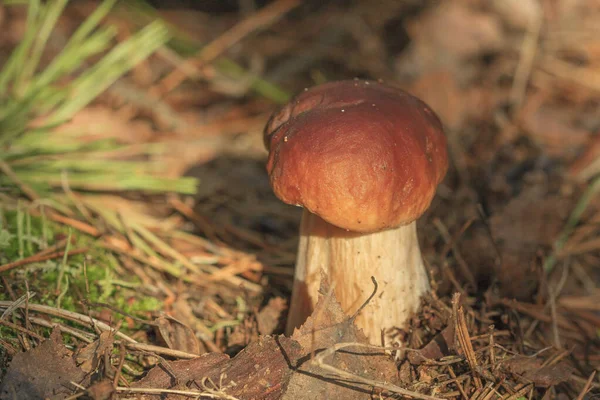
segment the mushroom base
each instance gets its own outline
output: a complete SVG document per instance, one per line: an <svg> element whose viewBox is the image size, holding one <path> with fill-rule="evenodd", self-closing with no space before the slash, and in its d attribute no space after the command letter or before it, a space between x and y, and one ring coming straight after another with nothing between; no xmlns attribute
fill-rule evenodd
<svg viewBox="0 0 600 400"><path fill-rule="evenodd" d="M334 287L335 296L347 314L352 315L368 298L374 289L371 276L375 277L379 287L377 293L360 313L355 320L357 326L362 329L371 343L381 345L381 330L384 330L385 345L395 341L395 328L405 328L409 318L418 309L422 295L430 290L428 278L419 247L416 229L416 222L393 229L374 233L364 234L349 232L328 223L319 217L305 210L302 218L294 284L286 330L286 334L292 334L294 329L304 323L316 306L322 273Z"/></svg>

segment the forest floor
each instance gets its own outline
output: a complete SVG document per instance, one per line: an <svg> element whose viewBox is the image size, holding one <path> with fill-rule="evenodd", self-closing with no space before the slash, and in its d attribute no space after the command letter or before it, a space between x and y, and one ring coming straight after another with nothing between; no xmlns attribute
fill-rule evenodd
<svg viewBox="0 0 600 400"><path fill-rule="evenodd" d="M120 149L73 154L73 160L88 157L117 171L126 160L145 161L156 176L183 182L179 190L117 190L83 179L78 185L65 174L47 195L22 175L18 158L0 159L0 399L74 398L353 399L592 399L600 395L600 201L594 196L600 184L600 4L595 0L323 1L277 0L191 2L123 2L101 24L115 27L117 41L123 41L157 18L166 22L172 39L51 133L62 144L114 141ZM383 80L419 96L437 112L445 125L451 159L450 169L427 213L419 221L419 238L434 289L405 333L405 347L386 349L370 346L330 296L324 298L312 319L291 337L282 336L292 284L301 210L282 203L273 195L266 172L262 131L271 113L300 90L326 81L356 78ZM68 4L48 42L40 64L45 67L98 3L80 0ZM0 65L24 38L28 7L0 4Z"/></svg>

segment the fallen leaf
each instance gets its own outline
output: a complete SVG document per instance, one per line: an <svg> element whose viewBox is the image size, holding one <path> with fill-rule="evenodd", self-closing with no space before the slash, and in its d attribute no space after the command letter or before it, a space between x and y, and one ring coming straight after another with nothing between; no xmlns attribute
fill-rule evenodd
<svg viewBox="0 0 600 400"><path fill-rule="evenodd" d="M520 376L532 382L539 387L547 387L556 385L569 379L574 371L573 367L564 361L556 364L543 366L542 361L535 358L521 356L517 356L509 360L502 362L501 366L503 370Z"/></svg>
<svg viewBox="0 0 600 400"><path fill-rule="evenodd" d="M561 231L565 220L571 208L571 201L563 196L550 193L545 187L533 186L525 189L515 198L510 201L502 210L491 217L489 221L493 237L502 256L502 262L496 274L501 284L504 296L513 297L518 299L527 298L535 288L539 281L536 270L531 267L537 256L540 249L551 247Z"/></svg>
<svg viewBox="0 0 600 400"><path fill-rule="evenodd" d="M411 351L407 352L407 358L412 365L419 365L429 360L438 360L443 357L450 355L454 349L455 341L455 333L454 326L450 325L445 328L439 333L425 346L423 348L416 351Z"/></svg>
<svg viewBox="0 0 600 400"><path fill-rule="evenodd" d="M78 366L80 368L88 374L96 371L98 367L104 358L104 356L112 351L114 339L114 334L111 330L102 332L97 340L80 349L75 355L75 359Z"/></svg>
<svg viewBox="0 0 600 400"><path fill-rule="evenodd" d="M59 328L55 328L49 338L36 347L26 352L16 354L13 358L0 386L0 400L15 400L62 399L74 393L77 389L71 382L85 386L87 382L85 371L78 367L71 351L64 346Z"/></svg>
<svg viewBox="0 0 600 400"><path fill-rule="evenodd" d="M200 344L192 329L183 323L169 316L161 316L156 319L158 333L169 348L184 351L193 354L200 354Z"/></svg>
<svg viewBox="0 0 600 400"><path fill-rule="evenodd" d="M589 142L593 135L590 130L576 126L574 122L569 120L573 117L565 113L559 107L549 107L541 106L532 111L523 113L520 119L521 124L528 134L544 147L548 155L562 155L568 152L572 153ZM535 98L529 101L534 102Z"/></svg>
<svg viewBox="0 0 600 400"><path fill-rule="evenodd" d="M256 318L258 326L258 330L261 335L269 335L274 333L281 324L282 313L287 309L287 301L279 296L274 298L270 299L267 305L257 313Z"/></svg>
<svg viewBox="0 0 600 400"><path fill-rule="evenodd" d="M316 354L339 343L352 343L369 344L368 340L361 330L356 327L353 320L346 315L337 301L334 292L327 296L320 296L312 316L308 318L305 324L295 331L292 337L301 345L305 355L300 361L296 361L296 368L283 399L306 400L337 398L342 398L347 400L360 399L371 399L371 389L349 383L344 379L337 380L331 377L331 373L324 371L310 362L311 352ZM382 351L377 351L370 348L354 348L350 351L341 351L336 353L328 359L328 364L349 373L368 379L381 382L396 382L398 378L396 365L390 357ZM329 293L329 287L324 278L321 285L320 293Z"/></svg>
<svg viewBox="0 0 600 400"><path fill-rule="evenodd" d="M91 385L90 387L86 389L86 394L93 400L108 400L111 398L115 391L112 380L105 379Z"/></svg>

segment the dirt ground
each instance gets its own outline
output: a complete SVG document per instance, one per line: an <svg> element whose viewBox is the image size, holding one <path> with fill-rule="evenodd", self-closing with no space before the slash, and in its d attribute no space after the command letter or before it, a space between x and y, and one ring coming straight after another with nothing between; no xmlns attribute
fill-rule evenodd
<svg viewBox="0 0 600 400"><path fill-rule="evenodd" d="M0 320L9 336L0 339L4 363L0 399L70 398L369 399L600 399L600 241L600 203L595 196L600 168L600 2L596 0L308 1L292 0L186 1L151 1L179 41L203 48L190 58L176 45L160 49L59 130L88 128L88 140L112 137L127 145L160 144L163 151L150 156L163 177L193 176L200 180L196 196L102 193L86 201L133 216L161 241L144 238L159 256L202 274L173 276L152 257L145 257L128 235L87 222L92 235L116 258L116 278L136 276L143 284L124 304L146 296L160 300L160 309L126 316L115 304L78 304L74 310L60 310L36 301L15 303L26 293L21 276L13 270L1 279L12 300L0 302L0 311L22 315ZM291 95L325 81L354 78L382 80L424 99L438 114L445 125L450 159L450 168L428 212L419 220L419 238L434 290L404 333L403 348L383 349L371 346L330 296L322 299L312 318L291 337L282 337L293 278L301 210L284 204L273 195L265 169L266 156L262 134L268 116ZM0 4L0 61L18 44L25 25L25 9ZM80 1L69 4L49 45L55 52L97 3ZM140 9L126 4L117 8L104 23L116 25L121 41L146 22ZM104 218L93 206L88 207L96 222Z"/></svg>

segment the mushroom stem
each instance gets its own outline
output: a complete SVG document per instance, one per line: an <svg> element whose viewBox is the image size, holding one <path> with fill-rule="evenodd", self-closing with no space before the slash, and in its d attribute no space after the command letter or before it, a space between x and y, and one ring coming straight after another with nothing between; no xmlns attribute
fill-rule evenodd
<svg viewBox="0 0 600 400"><path fill-rule="evenodd" d="M378 292L356 319L356 325L361 328L372 344L381 344L381 333L384 328L386 345L390 343L393 335L393 328L405 328L409 318L418 309L422 295L430 290L428 278L419 247L415 222L392 229L368 234L350 232L330 224L318 216L304 209L300 230L300 238L293 290L286 332L290 334L306 320L316 306L322 273L334 287L335 294L343 309L348 315L352 315L370 296L373 288L370 277L374 276L379 286Z"/></svg>

